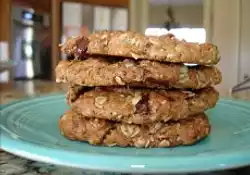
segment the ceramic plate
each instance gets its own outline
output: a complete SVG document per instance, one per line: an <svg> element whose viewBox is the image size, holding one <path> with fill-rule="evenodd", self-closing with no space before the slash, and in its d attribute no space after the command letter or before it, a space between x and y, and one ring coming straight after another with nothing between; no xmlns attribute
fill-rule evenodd
<svg viewBox="0 0 250 175"><path fill-rule="evenodd" d="M92 146L82 142L69 141L60 135L57 123L60 117L68 107L65 102L65 95L53 95L29 99L13 103L2 107L0 120L1 132L1 138L0 143L2 149L11 153L30 159L61 165L94 170L120 172L134 172L143 173L147 172L162 173L176 173L206 171L231 168L244 166L250 164L250 103L245 101L238 101L227 99L221 99L214 109L207 111L212 127L211 135L206 139L193 146L185 146L173 148L162 148L146 149L126 148L112 147L114 148Z"/></svg>

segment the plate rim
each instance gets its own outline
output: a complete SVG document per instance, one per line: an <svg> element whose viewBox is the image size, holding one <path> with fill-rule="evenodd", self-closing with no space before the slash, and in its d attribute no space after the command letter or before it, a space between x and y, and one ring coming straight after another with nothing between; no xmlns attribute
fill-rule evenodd
<svg viewBox="0 0 250 175"><path fill-rule="evenodd" d="M123 172L128 173L128 172L139 173L181 173L213 171L215 170L228 169L240 167L250 165L250 151L237 151L230 154L220 154L220 159L224 159L225 163L221 162L219 165L217 161L213 161L214 155L210 156L206 155L200 156L194 160L193 156L189 157L185 157L186 160L191 160L196 162L199 166L194 168L186 165L186 168L180 168L179 166L175 169L167 169L170 167L161 167L160 166L158 170L156 165L151 167L149 166L144 167L136 166L132 167L131 163L127 163L126 165L114 166L115 168L111 167L112 162L107 169L103 163L99 163L95 166L87 165L86 158L95 158L108 159L114 163L118 162L124 157L121 155L114 155L110 156L106 155L93 155L95 154L81 152L81 154L73 151L67 152L63 151L63 149L58 150L54 148L42 146L38 145L38 144L23 140L13 138L10 133L3 130L3 124L0 123L0 129L3 131L0 140L0 146L4 151L23 157L33 160L38 161L59 165L85 169L91 170L119 172ZM18 100L1 106L0 113L6 109L11 106L19 103L24 101L28 101L36 99L54 97L59 97L64 95L60 93L55 93L57 94L44 95L36 97L31 97L24 99ZM168 161L169 163L169 158L165 157L155 157L145 156L144 159L145 164L149 162L160 161ZM239 102L250 106L250 101L241 100L228 98L220 98L220 100L226 101ZM27 147L36 147L38 153L40 153L47 149L43 155L34 154L30 154L27 149ZM44 159L47 155L52 155L49 153L56 152L65 155L54 158ZM64 161L60 160L64 156L68 156L73 163L69 163L68 161ZM127 156L135 162L142 158L136 158L136 156ZM200 166L206 162L210 162L210 166L205 167ZM26 151L29 155L20 154L20 151ZM77 161L81 160L81 164L75 162L75 156L78 160ZM175 157L174 159L181 159L185 159L182 157ZM204 157L206 157L207 161L204 161ZM11 146L15 144L15 147ZM214 162L211 165L211 161ZM84 160L86 162L83 164ZM74 154L74 156L71 155ZM244 160L241 159L244 158Z"/></svg>

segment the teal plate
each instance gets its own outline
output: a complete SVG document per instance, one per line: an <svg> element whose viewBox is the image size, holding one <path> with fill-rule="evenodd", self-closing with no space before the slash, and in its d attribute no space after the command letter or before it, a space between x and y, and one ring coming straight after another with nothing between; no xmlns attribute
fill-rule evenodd
<svg viewBox="0 0 250 175"><path fill-rule="evenodd" d="M240 167L246 165L250 165L250 103L246 101L239 101L228 99L221 99L214 109L207 111L212 127L211 135L206 139L195 145L191 146L184 146L173 148L135 149L137 148L102 147L92 146L82 142L69 141L60 135L57 123L60 117L68 107L65 102L65 95L53 95L29 99L13 103L5 106L1 108L0 127L1 125L1 138L0 142L2 150L33 160L73 167L93 170L119 172L150 173L175 173L208 171Z"/></svg>

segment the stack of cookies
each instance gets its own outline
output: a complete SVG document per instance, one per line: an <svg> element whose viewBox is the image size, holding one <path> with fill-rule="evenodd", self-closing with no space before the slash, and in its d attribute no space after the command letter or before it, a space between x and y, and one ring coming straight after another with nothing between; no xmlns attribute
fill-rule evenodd
<svg viewBox="0 0 250 175"><path fill-rule="evenodd" d="M67 101L71 108L60 118L59 125L62 134L72 140L85 141L95 145L145 147L171 147L179 145L188 145L193 144L209 135L210 131L210 124L204 111L215 106L219 95L213 87L221 82L221 73L214 65L218 63L219 59L217 47L211 44L190 43L177 39L172 35L166 35L158 37L146 36L134 32L110 31L102 31L86 36L79 36L70 38L60 46L62 51L67 54L69 59L60 61L56 69L56 81L60 83L68 83ZM183 63L195 64L190 67Z"/></svg>

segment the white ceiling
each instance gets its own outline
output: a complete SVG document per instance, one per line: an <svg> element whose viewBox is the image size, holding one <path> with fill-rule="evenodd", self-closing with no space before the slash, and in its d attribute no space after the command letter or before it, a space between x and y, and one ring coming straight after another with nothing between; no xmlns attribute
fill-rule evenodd
<svg viewBox="0 0 250 175"><path fill-rule="evenodd" d="M150 4L157 5L164 5L162 4L167 5L200 5L202 4L202 0L148 0Z"/></svg>

